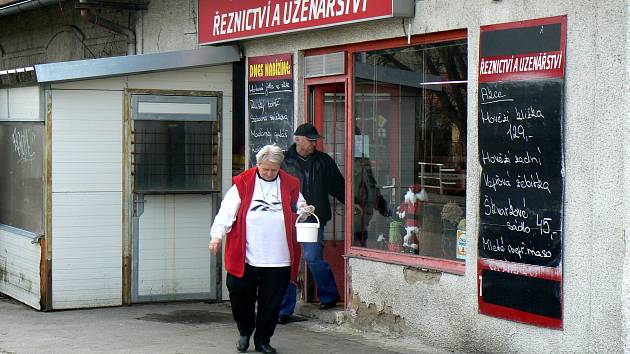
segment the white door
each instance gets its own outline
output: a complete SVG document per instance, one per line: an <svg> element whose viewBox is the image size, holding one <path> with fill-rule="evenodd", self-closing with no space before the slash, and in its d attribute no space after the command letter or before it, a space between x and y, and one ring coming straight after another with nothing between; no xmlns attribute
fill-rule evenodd
<svg viewBox="0 0 630 354"><path fill-rule="evenodd" d="M136 288L132 288L132 301L137 302L196 299L216 299L216 290L214 265L211 261L208 249L210 222L212 213L212 195L186 194L146 194L136 196L144 199L144 211L137 219L137 231L134 236L133 243L134 264L133 268Z"/></svg>
<svg viewBox="0 0 630 354"><path fill-rule="evenodd" d="M216 261L208 250L209 231L215 209L214 202L219 190L218 165L219 128L216 111L218 97L154 95L132 95L132 156L134 196L134 209L132 243L132 302L168 301L173 300L213 300L217 298Z"/></svg>

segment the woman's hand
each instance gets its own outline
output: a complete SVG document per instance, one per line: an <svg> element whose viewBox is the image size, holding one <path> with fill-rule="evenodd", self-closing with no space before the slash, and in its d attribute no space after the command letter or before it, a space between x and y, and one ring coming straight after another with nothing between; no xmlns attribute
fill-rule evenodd
<svg viewBox="0 0 630 354"><path fill-rule="evenodd" d="M298 211L299 217L298 219L300 222L306 220L310 215L314 213L315 209L315 207L314 206L303 203L300 207Z"/></svg>
<svg viewBox="0 0 630 354"><path fill-rule="evenodd" d="M209 249L215 256L221 248L221 241L223 241L219 238L212 238L212 239L209 245Z"/></svg>

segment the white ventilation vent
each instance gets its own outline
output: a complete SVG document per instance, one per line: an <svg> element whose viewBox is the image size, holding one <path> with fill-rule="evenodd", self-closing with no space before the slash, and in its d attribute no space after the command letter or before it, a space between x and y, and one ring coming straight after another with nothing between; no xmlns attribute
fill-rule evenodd
<svg viewBox="0 0 630 354"><path fill-rule="evenodd" d="M305 78L309 78L336 75L345 74L345 52L338 52L326 54L309 56L305 57Z"/></svg>

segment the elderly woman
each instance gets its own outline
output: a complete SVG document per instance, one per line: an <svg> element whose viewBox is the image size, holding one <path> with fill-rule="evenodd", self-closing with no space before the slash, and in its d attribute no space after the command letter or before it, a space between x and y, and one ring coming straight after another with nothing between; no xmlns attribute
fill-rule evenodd
<svg viewBox="0 0 630 354"><path fill-rule="evenodd" d="M227 192L212 226L209 248L215 255L221 247L222 238L226 238L225 253L225 267L228 274L226 281L232 307L232 312L240 334L236 348L240 352L246 352L249 346L250 336L254 333L254 342L256 351L264 353L277 353L269 343L277 323L280 306L289 281L297 277L301 251L296 239L294 223L299 213L301 218L305 218L314 210L313 206L308 206L299 191L299 180L279 169L284 157L283 151L276 145L267 145L256 154L257 166L250 169L233 178L234 185ZM254 306L258 303L256 313Z"/></svg>

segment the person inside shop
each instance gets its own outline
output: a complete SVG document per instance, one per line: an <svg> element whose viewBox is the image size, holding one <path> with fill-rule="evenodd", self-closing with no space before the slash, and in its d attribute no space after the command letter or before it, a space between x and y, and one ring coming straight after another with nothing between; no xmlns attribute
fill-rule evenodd
<svg viewBox="0 0 630 354"><path fill-rule="evenodd" d="M387 217L391 216L391 212L388 207L388 203L382 195L375 179L368 154L367 147L361 144L361 149L357 149L355 144L353 171L353 191L354 203L361 208L355 208L355 213L353 216L353 224L354 246L367 247L368 232L367 229L372 218L374 210L378 211L382 216ZM359 128L355 126L355 139L361 135ZM362 150L366 147L366 151Z"/></svg>
<svg viewBox="0 0 630 354"><path fill-rule="evenodd" d="M301 250L296 238L294 223L297 217L304 221L315 209L307 204L301 193L299 180L280 169L285 155L280 147L273 145L266 145L256 155L257 166L247 170L233 178L233 185L226 194L210 230L211 236L210 251L215 254L221 249L222 240L225 239L225 268L227 272L226 285L229 291L232 313L239 331L236 348L238 352L246 352L249 346L250 338L253 334L256 351L264 353L277 353L270 343L276 327L281 304L291 279L297 279Z"/></svg>
<svg viewBox="0 0 630 354"><path fill-rule="evenodd" d="M325 226L332 216L329 195L344 203L345 199L345 181L335 161L327 154L316 149L317 140L321 137L316 128L312 124L306 123L297 127L294 133L294 142L287 151L282 165L283 169L300 180L301 190L308 204L314 206L320 223L318 242L303 243L304 253L304 258L313 277L317 288L317 296L320 302L320 309L325 310L335 308L340 298L332 271L329 265L323 257L323 241ZM290 282L280 312L279 323L285 324L291 321L296 302L297 287L295 282Z"/></svg>

